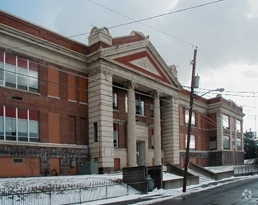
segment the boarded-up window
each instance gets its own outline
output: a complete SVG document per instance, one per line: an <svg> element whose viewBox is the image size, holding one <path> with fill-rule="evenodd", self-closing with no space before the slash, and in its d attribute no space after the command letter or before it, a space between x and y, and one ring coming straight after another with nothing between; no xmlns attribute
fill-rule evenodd
<svg viewBox="0 0 258 205"><path fill-rule="evenodd" d="M57 68L52 67L48 67L48 95L56 97L59 97L59 72Z"/></svg>
<svg viewBox="0 0 258 205"><path fill-rule="evenodd" d="M49 136L49 142L52 143L58 143L60 142L59 133L60 135L59 122L59 115L55 113L49 113L48 116L49 128L48 132Z"/></svg>
<svg viewBox="0 0 258 205"><path fill-rule="evenodd" d="M82 78L81 76L80 81L80 93L79 91L80 95L80 102L87 103L87 82L86 78Z"/></svg>
<svg viewBox="0 0 258 205"><path fill-rule="evenodd" d="M76 101L76 76L72 74L68 74L68 98L69 100Z"/></svg>

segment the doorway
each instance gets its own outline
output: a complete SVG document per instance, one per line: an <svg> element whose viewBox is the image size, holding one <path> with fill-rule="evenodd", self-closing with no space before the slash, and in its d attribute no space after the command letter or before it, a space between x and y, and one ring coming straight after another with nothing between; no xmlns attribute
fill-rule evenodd
<svg viewBox="0 0 258 205"><path fill-rule="evenodd" d="M144 149L144 142L142 141L138 141L137 144L136 149L137 153L136 151L137 162L138 166L144 166L145 164Z"/></svg>

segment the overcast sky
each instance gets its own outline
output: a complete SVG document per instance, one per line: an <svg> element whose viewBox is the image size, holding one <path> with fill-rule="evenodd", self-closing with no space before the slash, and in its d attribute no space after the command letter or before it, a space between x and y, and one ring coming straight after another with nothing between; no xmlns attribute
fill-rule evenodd
<svg viewBox="0 0 258 205"><path fill-rule="evenodd" d="M139 31L148 37L167 65L176 65L178 72L178 79L183 86L190 86L192 69L190 62L193 58L194 47L198 47L197 55L196 72L200 77L200 89L196 91L200 94L210 90L222 87L226 90L221 94L224 98L233 100L238 105L243 107L245 115L243 127L244 131L250 128L255 131L258 127L256 121L258 97L258 0L224 0L220 1L210 0L104 0L0 0L0 9L68 37L78 35L72 39L88 44L88 36L93 26L110 28L110 32L113 37L127 35L134 30ZM126 24L141 19L149 19L143 21ZM205 97L213 97L216 95L211 93Z"/></svg>

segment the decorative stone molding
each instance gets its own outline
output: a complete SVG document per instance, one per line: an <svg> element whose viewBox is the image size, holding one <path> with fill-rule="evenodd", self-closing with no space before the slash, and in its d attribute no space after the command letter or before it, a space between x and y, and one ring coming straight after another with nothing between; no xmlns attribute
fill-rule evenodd
<svg viewBox="0 0 258 205"><path fill-rule="evenodd" d="M126 83L124 83L124 87L129 88L127 89L132 89L133 90L138 87L138 84L134 81L129 81Z"/></svg>
<svg viewBox="0 0 258 205"><path fill-rule="evenodd" d="M109 32L107 28L105 27L100 28L94 27L91 31L89 36L88 39L88 45L90 46L98 42L103 42L111 46L112 44L112 37Z"/></svg>
<svg viewBox="0 0 258 205"><path fill-rule="evenodd" d="M159 72L157 72L157 71L150 61L147 57L142 57L144 58L141 58L128 62L139 67L150 72L159 76L160 76Z"/></svg>
<svg viewBox="0 0 258 205"><path fill-rule="evenodd" d="M158 98L162 97L163 93L159 91L155 90L154 92L153 90L150 94L154 97L158 97Z"/></svg>

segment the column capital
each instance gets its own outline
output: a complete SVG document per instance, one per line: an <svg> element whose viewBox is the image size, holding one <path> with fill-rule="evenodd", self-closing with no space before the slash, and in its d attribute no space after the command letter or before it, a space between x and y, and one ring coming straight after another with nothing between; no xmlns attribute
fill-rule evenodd
<svg viewBox="0 0 258 205"><path fill-rule="evenodd" d="M158 98L162 97L162 92L161 92L157 90L153 91L149 93L154 97L157 97Z"/></svg>
<svg viewBox="0 0 258 205"><path fill-rule="evenodd" d="M133 89L133 91L135 87L136 89L138 86L138 84L134 81L129 81L125 83L124 82L124 87L125 87L129 89Z"/></svg>

